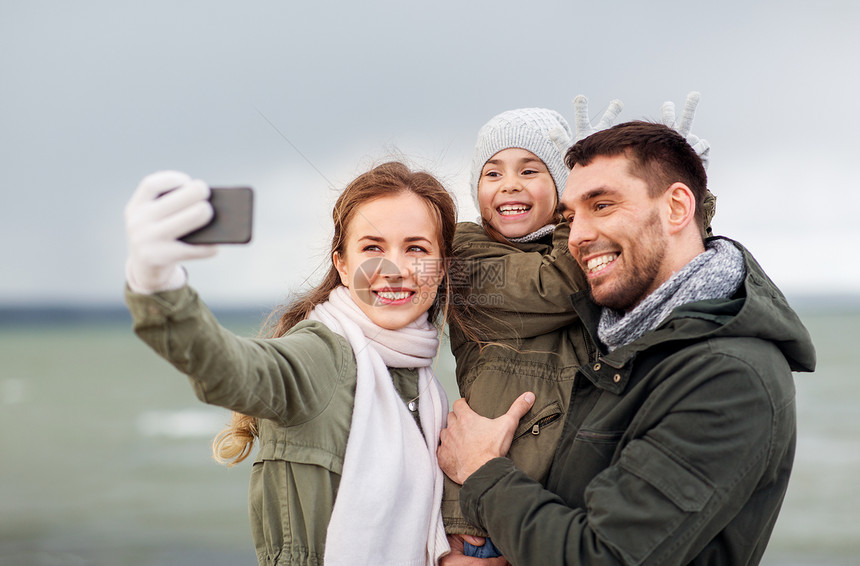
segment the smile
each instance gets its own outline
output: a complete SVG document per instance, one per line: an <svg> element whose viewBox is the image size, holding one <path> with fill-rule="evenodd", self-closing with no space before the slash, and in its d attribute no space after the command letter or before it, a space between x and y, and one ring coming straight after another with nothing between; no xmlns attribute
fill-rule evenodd
<svg viewBox="0 0 860 566"><path fill-rule="evenodd" d="M502 216L512 216L524 214L530 210L532 206L524 204L517 203L515 204L506 204L502 205L497 208L498 213Z"/></svg>
<svg viewBox="0 0 860 566"><path fill-rule="evenodd" d="M407 301L415 293L412 291L407 291L401 290L397 291L389 290L380 290L373 292L382 304L401 304Z"/></svg>
<svg viewBox="0 0 860 566"><path fill-rule="evenodd" d="M589 259L586 264L586 273L590 276L596 275L617 259L618 255L616 252L611 254L606 254Z"/></svg>

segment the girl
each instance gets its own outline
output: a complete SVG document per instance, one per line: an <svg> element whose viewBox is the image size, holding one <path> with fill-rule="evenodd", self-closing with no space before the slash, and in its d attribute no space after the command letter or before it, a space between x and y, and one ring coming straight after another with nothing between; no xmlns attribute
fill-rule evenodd
<svg viewBox="0 0 860 566"><path fill-rule="evenodd" d="M597 351L568 301L571 294L587 287L584 276L568 250L568 226L560 223L556 208L568 174L563 155L575 140L565 119L555 111L535 107L506 111L490 119L479 131L472 164L471 188L482 224L458 223L454 243L455 273L471 317L488 322L470 325L481 330L481 339L473 339L453 320L450 325L451 347L457 363L457 378L460 392L473 410L489 419L503 415L522 392L533 391L537 400L521 421L508 455L517 466L540 482L546 476L560 435L572 389L572 381L579 365L590 360ZM459 487L446 478L443 511L446 528L451 537L452 548L469 556L492 557L500 554L489 539L480 547L484 533L462 519L458 501ZM597 126L591 127L585 96L575 98L576 140L610 126L622 108L620 100L613 101ZM687 135L698 98L697 92L688 99L683 120L678 126ZM688 135L688 141L706 158L708 143ZM674 126L674 107L668 102L663 109L663 121Z"/></svg>
<svg viewBox="0 0 860 566"><path fill-rule="evenodd" d="M456 282L465 286L467 313L485 323L479 327L482 340L471 340L454 321L449 327L460 393L474 411L492 419L506 413L512 402L526 390L535 393L536 403L521 421L508 455L517 466L539 480L546 474L557 442L575 371L590 355L592 347L580 325L574 325L575 314L566 302L570 293L565 288L585 286L585 282L567 248L567 228L556 228L558 199L568 176L562 155L573 142L571 130L563 116L554 111L535 107L506 111L492 118L480 129L474 153L470 186L482 223L458 223L454 246ZM446 478L443 514L447 531L453 534L486 536L462 518L459 507L459 487ZM474 547L481 539L451 537L451 546L458 552L462 544L464 555L486 558L500 555L488 538L483 546ZM550 269L558 279L554 285L542 287L540 281ZM556 308L546 308L538 303L549 300Z"/></svg>
<svg viewBox="0 0 860 566"><path fill-rule="evenodd" d="M175 239L207 222L211 215L206 184L178 172L160 172L144 179L125 209L129 245L127 300L138 336L188 376L200 400L235 410L232 426L217 437L214 449L217 457L237 463L249 455L256 437L261 444L251 472L250 515L257 556L260 565L433 564L448 548L440 513L442 475L436 463L436 446L449 406L444 392L429 368L438 348L438 324L447 305L446 269L455 225L455 206L449 194L433 176L391 161L377 167L350 182L335 204L331 265L322 283L287 308L269 339L243 339L223 329L187 283L179 261L213 254L215 248L183 244Z"/></svg>

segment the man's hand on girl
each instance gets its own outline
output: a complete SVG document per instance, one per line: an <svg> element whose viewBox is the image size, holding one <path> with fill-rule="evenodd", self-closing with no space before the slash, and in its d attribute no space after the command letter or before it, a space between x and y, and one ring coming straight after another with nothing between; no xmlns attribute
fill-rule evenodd
<svg viewBox="0 0 860 566"><path fill-rule="evenodd" d="M495 419L485 418L473 411L465 400L459 399L454 402L452 410L449 414L447 428L441 431L441 443L437 452L438 461L442 470L456 483L461 484L479 468L491 459L507 455L515 432L520 420L531 408L535 400L535 395L529 391L519 396L513 403L507 413Z"/></svg>

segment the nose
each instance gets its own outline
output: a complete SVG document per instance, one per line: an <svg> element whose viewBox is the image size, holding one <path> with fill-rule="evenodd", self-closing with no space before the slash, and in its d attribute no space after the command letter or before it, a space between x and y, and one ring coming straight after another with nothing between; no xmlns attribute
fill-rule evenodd
<svg viewBox="0 0 860 566"><path fill-rule="evenodd" d="M579 249L587 245L596 239L596 233L593 223L589 221L585 215L579 214L574 217L573 220L569 222L570 230L568 244L570 250L574 257L578 257Z"/></svg>
<svg viewBox="0 0 860 566"><path fill-rule="evenodd" d="M504 193L515 193L519 192L523 189L522 185L519 180L514 177L510 176L506 176L506 180L505 180L501 190Z"/></svg>
<svg viewBox="0 0 860 566"><path fill-rule="evenodd" d="M405 253L393 252L387 256L387 267L382 274L386 279L395 280L405 279L409 277L412 271L413 267L414 258L410 258Z"/></svg>

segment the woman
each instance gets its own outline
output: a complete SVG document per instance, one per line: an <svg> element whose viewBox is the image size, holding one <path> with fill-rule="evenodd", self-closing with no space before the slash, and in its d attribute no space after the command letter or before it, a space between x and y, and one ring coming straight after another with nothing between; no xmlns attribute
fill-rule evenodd
<svg viewBox="0 0 860 566"><path fill-rule="evenodd" d="M144 179L125 210L129 243L127 300L138 336L189 377L196 394L202 401L236 410L232 425L215 440L215 456L235 463L249 456L255 437L261 441L252 472L249 501L253 536L259 564L434 564L448 549L440 512L442 477L434 453L449 405L429 366L438 349L438 328L447 304L447 271L455 224L455 206L449 194L433 176L391 161L375 168L350 182L335 204L330 267L322 283L288 307L268 340L239 338L222 327L187 283L180 261L212 255L214 248L188 245L176 239L205 224L211 216L207 185L178 172L160 172Z"/></svg>

